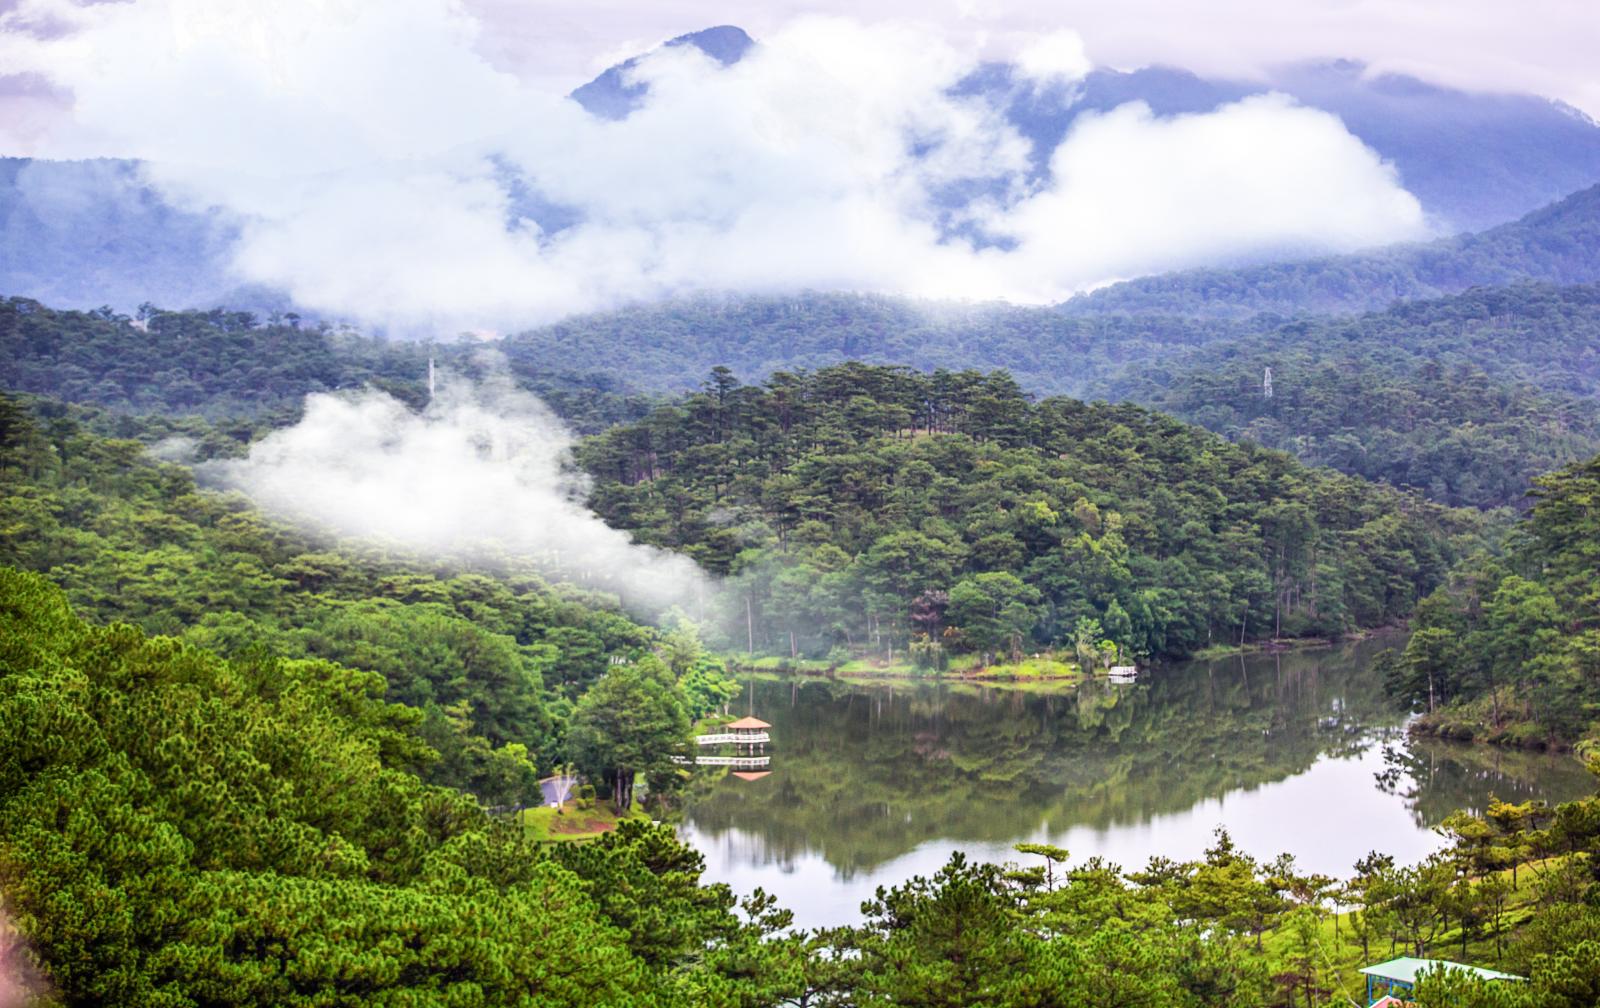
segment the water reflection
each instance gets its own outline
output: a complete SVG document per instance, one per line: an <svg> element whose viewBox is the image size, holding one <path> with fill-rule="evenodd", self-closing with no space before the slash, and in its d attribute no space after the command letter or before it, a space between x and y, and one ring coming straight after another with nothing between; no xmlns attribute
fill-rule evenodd
<svg viewBox="0 0 1600 1008"><path fill-rule="evenodd" d="M938 868L953 847L990 859L1009 859L1016 842L1042 840L1066 845L1078 858L1099 854L1132 866L1155 854L1195 857L1222 823L1249 849L1265 857L1289 849L1305 868L1344 876L1358 856L1376 847L1408 860L1423 855L1437 840L1427 828L1458 806L1480 807L1491 791L1507 799L1573 797L1589 789L1589 778L1574 759L1410 742L1401 732L1402 716L1386 701L1370 658L1390 641L1367 641L1335 649L1191 664L1160 670L1140 685L1086 684L1074 690L1027 691L954 683L863 686L821 681L759 681L753 687L754 712L773 724L773 772L753 781L704 770L682 831L707 856L708 876L744 892L759 885L778 894L804 927L848 921L873 888Z"/></svg>

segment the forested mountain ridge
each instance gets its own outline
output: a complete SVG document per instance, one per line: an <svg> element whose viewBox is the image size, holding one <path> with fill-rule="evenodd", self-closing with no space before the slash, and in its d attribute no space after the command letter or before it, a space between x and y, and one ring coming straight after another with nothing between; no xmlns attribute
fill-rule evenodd
<svg viewBox="0 0 1600 1008"><path fill-rule="evenodd" d="M746 379L852 359L924 369L1005 366L1028 391L1136 401L1236 439L1248 439L1365 477L1418 488L1442 503L1483 507L1519 505L1528 479L1600 449L1600 421L1594 395L1600 384L1600 296L1592 285L1486 288L1361 316L1243 323L1146 316L1067 317L1048 309L919 303L868 295L813 293L796 297L704 298L579 318L495 343L389 343L281 317L262 320L246 312L144 312L141 320L104 312L57 311L23 299L0 300L0 385L127 413L199 414L230 435L233 451L269 426L293 419L307 393L375 385L414 405L424 401L428 360L471 376L502 366L583 434L641 417L661 394L691 389L715 366ZM1263 396L1262 378L1274 370L1274 396Z"/></svg>
<svg viewBox="0 0 1600 1008"><path fill-rule="evenodd" d="M1293 452L1304 461L1400 486L1414 486L1441 503L1481 507L1520 506L1533 477L1594 454L1600 442L1600 284L1568 287L1538 285L1475 289L1452 297L1397 305L1387 311L1353 318L1312 319L1208 344L1164 360L1133 363L1095 390L1110 399L1136 401L1227 436Z"/></svg>
<svg viewBox="0 0 1600 1008"><path fill-rule="evenodd" d="M1043 645L1075 647L1107 640L1126 654L1179 655L1213 644L1301 634L1335 634L1400 618L1441 576L1479 520L1389 489L1301 465L1285 454L1235 444L1138 407L1049 399L1032 404L1004 372L918 372L848 363L809 374L778 373L761 385L741 386L726 369L715 372L705 391L586 441L578 458L596 479L591 505L611 523L733 575L751 602L752 635L769 652L823 654L837 644L920 654L935 663L950 649L1011 654Z"/></svg>
<svg viewBox="0 0 1600 1008"><path fill-rule="evenodd" d="M1347 256L1245 268L1168 274L1111 286L1049 308L995 304L955 305L878 296L812 292L789 296L709 296L584 316L507 337L502 346L525 369L559 370L579 352L601 353L626 380L653 391L683 391L713 366L726 365L744 380L757 380L774 371L857 360L923 368L1004 367L1033 392L1080 395L1099 391L1095 381L1126 364L1157 360L1202 345L1275 328L1294 316L1385 311L1399 302L1437 298L1469 289L1531 283L1570 285L1600 282L1600 189L1598 185L1499 228L1424 245L1400 246Z"/></svg>
<svg viewBox="0 0 1600 1008"><path fill-rule="evenodd" d="M252 421L251 428L284 423L297 415L307 394L374 385L413 405L426 399L429 360L471 377L496 366L478 341L428 342L390 341L303 322L291 312L260 317L246 311L165 311L146 305L136 318L103 309L90 311L56 310L24 298L0 298L0 389L109 408L122 413L204 417L214 421ZM642 416L648 399L628 391L616 378L596 370L575 373L570 361L563 367L516 373L520 384L538 394L577 430L597 430L617 420Z"/></svg>
<svg viewBox="0 0 1600 1008"><path fill-rule="evenodd" d="M1072 315L1119 313L1246 319L1262 313L1285 315L1335 314L1380 310L1398 301L1437 297L1477 286L1499 286L1523 282L1578 284L1600 281L1600 187L1599 183L1493 229L1423 244L1391 246L1347 255L1228 269L1198 269L1130 280L1075 297L1059 306Z"/></svg>
<svg viewBox="0 0 1600 1008"><path fill-rule="evenodd" d="M499 346L521 371L538 373L583 354L606 361L615 375L641 389L677 394L694 388L713 367L726 366L743 380L758 381L777 371L823 367L851 360L921 369L1005 368L1030 390L1048 394L1081 394L1095 381L1128 362L1158 358L1248 330L1240 323L1182 318L1072 318L1045 307L927 302L870 294L808 292L796 295L706 296L578 317L503 339Z"/></svg>

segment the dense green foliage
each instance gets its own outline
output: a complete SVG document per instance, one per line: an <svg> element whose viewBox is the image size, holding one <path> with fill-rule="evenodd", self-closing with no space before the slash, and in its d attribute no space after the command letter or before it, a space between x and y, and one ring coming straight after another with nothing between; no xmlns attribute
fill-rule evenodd
<svg viewBox="0 0 1600 1008"><path fill-rule="evenodd" d="M1600 281L1600 184L1509 223L1484 231L1417 245L1397 245L1349 255L1237 268L1206 268L1132 280L1077 297L1061 306L1070 314L1124 313L1246 319L1262 312L1290 315L1360 312L1387 308L1392 302L1435 297L1477 286L1499 286L1529 281L1571 285Z"/></svg>
<svg viewBox="0 0 1600 1008"><path fill-rule="evenodd" d="M120 620L236 655L262 646L290 656L327 659L378 673L389 683L390 697L424 711L423 733L444 758L426 773L495 802L516 801L531 793L534 766L547 767L562 754L563 709L606 671L611 656L637 657L651 644L653 633L629 620L601 597L552 588L534 575L430 570L371 551L334 550L263 518L242 498L199 491L189 470L152 460L138 443L90 435L68 415L37 419L11 400L0 398L0 562L46 573L66 590L76 607L100 620Z"/></svg>
<svg viewBox="0 0 1600 1008"><path fill-rule="evenodd" d="M571 725L571 750L576 763L595 770L605 782L617 810L624 813L632 807L636 776L643 773L655 793L665 793L667 782L680 773L672 758L684 756L689 732L689 716L670 669L653 655L637 663L622 665L608 671L578 702Z"/></svg>
<svg viewBox="0 0 1600 1008"><path fill-rule="evenodd" d="M597 481L591 503L613 524L637 531L647 541L683 550L714 571L731 573L749 604L749 634L768 652L825 653L838 644L903 653L915 643L993 654L1044 645L1093 648L1104 639L1129 654L1180 655L1212 643L1249 641L1273 635L1334 634L1399 618L1441 578L1468 518L1387 489L1300 465L1285 455L1227 441L1139 408L1051 399L1031 404L1005 373L921 373L851 363L810 374L777 374L760 386L742 386L720 369L704 392L586 442L579 457Z"/></svg>
<svg viewBox="0 0 1600 1008"><path fill-rule="evenodd" d="M1421 724L1443 733L1531 744L1567 743L1600 733L1600 548L1600 457L1535 480L1535 507L1513 535L1503 556L1478 555L1452 572L1449 581L1419 606L1415 633L1391 674L1395 691L1429 712Z"/></svg>
<svg viewBox="0 0 1600 1008"><path fill-rule="evenodd" d="M1041 844L1019 844L1018 852L1044 862L1006 871L954 857L940 873L879 892L849 943L859 956L845 971L859 1004L968 1005L1130 1004L1134 1005L1225 1004L1317 1005L1342 1002L1362 988L1347 964L1410 954L1457 961L1489 961L1530 981L1487 985L1439 974L1420 985L1418 1002L1431 1008L1588 1008L1600 992L1600 871L1600 800L1593 797L1551 808L1535 803L1492 803L1483 816L1456 815L1442 829L1450 845L1418 865L1402 866L1376 851L1362 858L1347 881L1299 872L1290 856L1263 863L1238 849L1224 831L1201 860L1181 864L1157 857L1135 873L1095 860L1067 869L1068 851ZM1330 928L1328 904L1336 900L1343 910Z"/></svg>
<svg viewBox="0 0 1600 1008"><path fill-rule="evenodd" d="M318 660L283 660L259 653L233 662L123 624L96 629L73 618L62 595L36 576L0 568L0 880L6 913L27 938L57 999L71 1005L750 1005L771 1003L785 944L762 939L783 917L742 924L726 887L698 885L700 860L663 831L632 824L585 849L538 850L458 793L424 784L406 769L423 754L415 710L382 701L383 679Z"/></svg>
<svg viewBox="0 0 1600 1008"><path fill-rule="evenodd" d="M1442 503L1488 507L1518 504L1534 476L1593 454L1600 445L1600 286L1561 287L1531 286L1474 290L1451 298L1408 304L1359 318L1300 321L1266 333L1213 343L1169 361L1133 365L1103 387L1109 397L1139 402L1233 438L1291 451L1307 462L1420 490ZM1265 395L1264 377L1270 367L1272 395Z"/></svg>
<svg viewBox="0 0 1600 1008"><path fill-rule="evenodd" d="M1034 862L1008 868L952 860L940 873L879 892L859 926L780 937L789 917L758 892L739 915L726 887L699 885L700 860L662 830L630 822L595 843L536 847L456 793L424 784L406 769L421 747L415 710L383 701L381 677L318 660L287 660L260 653L229 662L169 638L150 638L128 625L93 627L73 617L62 594L37 576L0 570L0 908L29 943L25 953L49 986L44 1003L146 1005L934 1005L1054 1006L1113 996L1117 1003L1177 1008L1230 1002L1292 1004L1327 993L1336 981L1321 936L1334 895L1348 908L1346 943L1430 953L1471 941L1534 979L1512 993L1519 1007L1576 1008L1593 995L1600 799L1559 807L1491 805L1484 817L1456 816L1448 827L1452 848L1414 868L1372 855L1347 884L1298 872L1288 857L1259 863L1222 835L1201 861L1155 861L1135 873L1096 860L1068 868L1068 852L1032 843L1018 850ZM1509 935L1511 892L1498 870L1522 866L1538 876L1533 922Z"/></svg>

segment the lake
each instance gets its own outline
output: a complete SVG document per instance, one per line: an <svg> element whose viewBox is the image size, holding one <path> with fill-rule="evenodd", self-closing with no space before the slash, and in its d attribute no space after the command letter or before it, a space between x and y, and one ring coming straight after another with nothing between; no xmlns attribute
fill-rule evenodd
<svg viewBox="0 0 1600 1008"><path fill-rule="evenodd" d="M751 779L710 767L697 771L680 834L706 856L706 879L728 883L742 896L760 885L793 911L801 928L850 923L876 888L935 871L956 848L985 861L1023 860L1012 847L1031 840L1068 847L1075 862L1097 854L1132 870L1157 854L1181 860L1199 857L1220 825L1246 850L1263 860L1290 851L1301 869L1347 878L1355 861L1374 848L1412 862L1439 846L1431 827L1456 808L1482 809L1491 793L1508 800L1567 800L1593 791L1592 780L1577 759L1411 739L1403 731L1405 716L1384 694L1373 656L1404 639L1380 637L1333 648L1170 665L1149 671L1136 683L1013 688L957 682L866 684L813 679L748 681L736 709L772 723L771 773Z"/></svg>

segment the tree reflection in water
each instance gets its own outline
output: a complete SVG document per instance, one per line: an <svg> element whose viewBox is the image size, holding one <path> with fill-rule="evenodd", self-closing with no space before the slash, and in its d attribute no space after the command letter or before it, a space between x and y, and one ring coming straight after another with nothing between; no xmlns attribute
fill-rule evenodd
<svg viewBox="0 0 1600 1008"><path fill-rule="evenodd" d="M1387 701L1371 659L1394 638L1318 650L1190 663L1159 669L1135 686L1093 681L1075 688L1019 689L953 682L858 685L820 680L755 682L754 710L773 725L773 773L750 782L704 771L688 813L685 834L707 851L711 876L773 865L781 870L818 856L832 869L833 883L868 883L880 867L922 847L994 849L1002 857L1010 843L1087 829L1104 850L1074 850L1079 857L1150 845L1150 831L1184 814L1219 815L1228 802L1335 760L1377 762L1385 750L1393 752L1387 784L1372 772L1327 776L1339 793L1311 796L1330 828L1362 824L1340 819L1341 807L1372 801L1403 802L1415 826L1424 830L1456 807L1481 808L1491 791L1503 798L1569 798L1590 790L1590 779L1575 759L1536 754L1503 753L1411 741L1403 733L1404 714ZM1184 828L1208 833L1215 820Z"/></svg>

